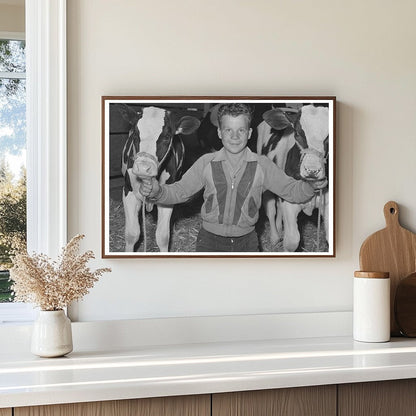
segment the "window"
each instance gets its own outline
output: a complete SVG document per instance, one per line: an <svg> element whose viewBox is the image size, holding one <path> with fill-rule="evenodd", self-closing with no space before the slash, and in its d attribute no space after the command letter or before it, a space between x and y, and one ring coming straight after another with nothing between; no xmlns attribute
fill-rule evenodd
<svg viewBox="0 0 416 416"><path fill-rule="evenodd" d="M3 303L12 301L8 269L11 265L10 255L14 246L26 246L26 64L25 41L21 39L22 35L14 34L0 36L0 302ZM2 37L9 37L3 40Z"/></svg>
<svg viewBox="0 0 416 416"><path fill-rule="evenodd" d="M54 258L66 242L67 199L66 172L66 5L66 0L25 0L27 84L26 86L27 162L27 245L29 251L42 252ZM34 313L31 305L12 303L0 303L0 323L5 322L27 321L33 319Z"/></svg>

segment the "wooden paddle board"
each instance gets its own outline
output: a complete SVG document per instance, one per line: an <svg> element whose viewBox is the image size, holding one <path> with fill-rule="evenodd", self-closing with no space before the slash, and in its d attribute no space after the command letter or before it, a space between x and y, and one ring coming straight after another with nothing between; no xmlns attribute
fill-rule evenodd
<svg viewBox="0 0 416 416"><path fill-rule="evenodd" d="M363 271L377 271L390 273L391 289L391 311L390 315L391 329L391 336L401 335L394 318L394 303L397 286L401 280L416 270L416 234L402 227L399 221L399 208L397 202L391 201L385 204L384 209L384 214L386 222L386 228L376 232L368 237L363 243L361 247L359 256L360 268Z"/></svg>

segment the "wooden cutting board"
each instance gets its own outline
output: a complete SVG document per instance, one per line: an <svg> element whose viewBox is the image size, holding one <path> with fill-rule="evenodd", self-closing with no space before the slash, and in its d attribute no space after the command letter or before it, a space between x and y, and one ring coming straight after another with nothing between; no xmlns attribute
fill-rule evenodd
<svg viewBox="0 0 416 416"><path fill-rule="evenodd" d="M396 336L401 334L394 318L394 301L397 287L400 280L404 278L416 270L416 234L402 227L399 222L399 208L397 202L391 201L385 204L384 209L384 214L386 222L386 228L376 232L368 237L363 243L361 247L359 256L360 268L363 271L378 271L390 273L391 289L391 335Z"/></svg>

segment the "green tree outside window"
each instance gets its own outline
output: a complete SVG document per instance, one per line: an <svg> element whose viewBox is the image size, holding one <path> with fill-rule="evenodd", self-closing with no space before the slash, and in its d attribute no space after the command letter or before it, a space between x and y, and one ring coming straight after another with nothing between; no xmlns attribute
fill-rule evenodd
<svg viewBox="0 0 416 416"><path fill-rule="evenodd" d="M8 302L12 300L8 270L11 266L11 257L14 250L26 245L26 174L24 158L24 153L26 146L26 91L25 68L25 42L20 40L0 40L0 302Z"/></svg>

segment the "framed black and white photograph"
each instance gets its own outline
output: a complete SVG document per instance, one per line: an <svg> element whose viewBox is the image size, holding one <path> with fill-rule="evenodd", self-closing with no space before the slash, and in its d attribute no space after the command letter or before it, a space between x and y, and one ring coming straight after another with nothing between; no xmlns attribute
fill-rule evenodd
<svg viewBox="0 0 416 416"><path fill-rule="evenodd" d="M335 125L336 97L108 97L102 97L102 256L107 258L136 257L335 257Z"/></svg>

